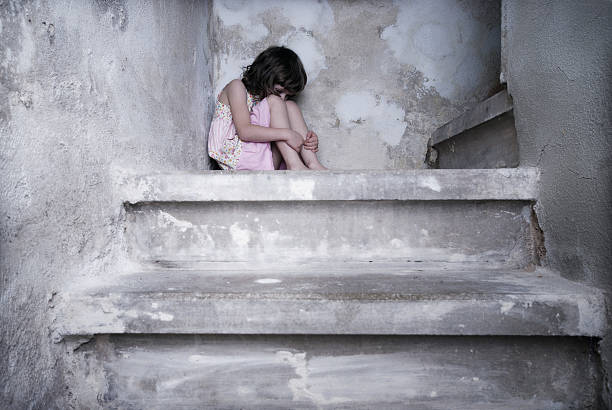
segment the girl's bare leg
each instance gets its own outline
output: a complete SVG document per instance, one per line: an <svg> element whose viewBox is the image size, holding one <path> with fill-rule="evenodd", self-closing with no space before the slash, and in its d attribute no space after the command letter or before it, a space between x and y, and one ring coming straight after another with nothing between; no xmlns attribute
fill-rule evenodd
<svg viewBox="0 0 612 410"><path fill-rule="evenodd" d="M308 130L302 115L301 111L296 103L292 101L286 101L286 105L291 129L299 133L305 140ZM309 169L318 170L327 170L319 161L315 152L302 147L300 154L305 164Z"/></svg>
<svg viewBox="0 0 612 410"><path fill-rule="evenodd" d="M291 128L291 126L288 115L286 102L279 97L274 95L267 96L271 117L270 122L270 127L275 128ZM308 169L297 152L284 142L278 141L275 144L280 152L286 164L288 170Z"/></svg>
<svg viewBox="0 0 612 410"><path fill-rule="evenodd" d="M274 169L277 170L280 168L281 163L283 159L279 149L278 148L276 144L276 142L271 142L271 146L273 161Z"/></svg>

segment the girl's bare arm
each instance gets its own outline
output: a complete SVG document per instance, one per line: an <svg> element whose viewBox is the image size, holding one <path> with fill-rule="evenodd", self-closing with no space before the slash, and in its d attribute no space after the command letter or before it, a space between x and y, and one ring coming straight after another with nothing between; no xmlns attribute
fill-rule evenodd
<svg viewBox="0 0 612 410"><path fill-rule="evenodd" d="M298 150L303 141L302 137L296 132L287 128L271 128L250 124L250 116L245 97L246 93L246 89L242 81L237 79L232 81L226 86L225 90L229 103L233 121L239 138L243 141L254 142L259 142L282 141L286 142L293 148Z"/></svg>

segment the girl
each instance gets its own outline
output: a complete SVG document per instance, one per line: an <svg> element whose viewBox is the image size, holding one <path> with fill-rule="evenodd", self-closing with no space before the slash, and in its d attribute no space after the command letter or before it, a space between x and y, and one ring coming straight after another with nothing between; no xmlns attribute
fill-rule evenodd
<svg viewBox="0 0 612 410"><path fill-rule="evenodd" d="M308 130L300 110L292 98L304 89L307 81L306 73L298 56L290 49L283 47L270 47L257 56L253 63L244 70L241 80L236 79L227 84L219 95L208 138L209 156L216 160L222 169L235 169L242 170L305 169L324 170L315 153L318 151L318 136L313 132Z"/></svg>

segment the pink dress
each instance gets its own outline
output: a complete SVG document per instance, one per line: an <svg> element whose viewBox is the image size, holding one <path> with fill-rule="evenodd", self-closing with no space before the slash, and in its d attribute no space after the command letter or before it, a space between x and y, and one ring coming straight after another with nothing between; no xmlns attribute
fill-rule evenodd
<svg viewBox="0 0 612 410"><path fill-rule="evenodd" d="M274 170L271 146L270 142L247 142L239 140L232 118L230 107L220 101L218 96L214 115L210 127L208 138L208 148L209 156L217 161L222 169L251 170ZM247 91L247 106L250 112L250 120L251 124L270 127L270 111L267 99L258 101Z"/></svg>

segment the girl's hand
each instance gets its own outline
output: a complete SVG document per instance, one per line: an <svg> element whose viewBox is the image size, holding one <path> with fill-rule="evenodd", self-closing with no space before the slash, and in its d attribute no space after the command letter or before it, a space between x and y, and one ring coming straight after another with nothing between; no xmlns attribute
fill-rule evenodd
<svg viewBox="0 0 612 410"><path fill-rule="evenodd" d="M310 150L314 152L318 152L318 138L317 134L313 131L309 130L307 133L305 142L304 143L304 148Z"/></svg>
<svg viewBox="0 0 612 410"><path fill-rule="evenodd" d="M293 149L299 153L303 144L304 144L304 140L302 136L297 132L292 130L289 130L288 138L287 138L285 142Z"/></svg>

